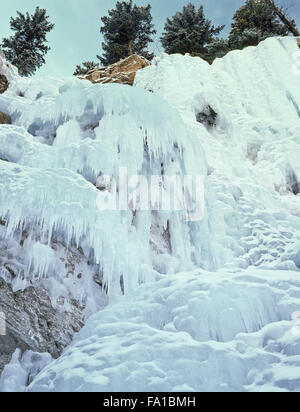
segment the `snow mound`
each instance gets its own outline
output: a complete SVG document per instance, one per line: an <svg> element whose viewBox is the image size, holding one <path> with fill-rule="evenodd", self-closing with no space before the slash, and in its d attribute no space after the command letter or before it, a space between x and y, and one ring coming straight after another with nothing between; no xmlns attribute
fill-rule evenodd
<svg viewBox="0 0 300 412"><path fill-rule="evenodd" d="M196 391L299 390L299 375L300 327L293 313L300 313L300 279L297 272L250 270L234 273L226 271L213 274L208 272L183 273L167 277L161 281L141 286L135 294L111 305L104 310L93 315L62 356L41 372L29 387L28 391L154 391Z"/></svg>

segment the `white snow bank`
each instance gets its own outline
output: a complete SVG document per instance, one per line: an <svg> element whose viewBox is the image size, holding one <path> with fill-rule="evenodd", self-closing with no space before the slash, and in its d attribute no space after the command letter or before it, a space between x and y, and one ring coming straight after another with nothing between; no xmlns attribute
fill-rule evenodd
<svg viewBox="0 0 300 412"><path fill-rule="evenodd" d="M73 342L60 358L49 365L29 386L30 391L198 391L299 390L300 327L295 314L300 313L300 280L298 272L268 271L251 269L235 273L228 271L213 274L208 272L183 273L167 277L161 281L141 286L133 296L121 299L90 318L84 328L75 337Z"/></svg>

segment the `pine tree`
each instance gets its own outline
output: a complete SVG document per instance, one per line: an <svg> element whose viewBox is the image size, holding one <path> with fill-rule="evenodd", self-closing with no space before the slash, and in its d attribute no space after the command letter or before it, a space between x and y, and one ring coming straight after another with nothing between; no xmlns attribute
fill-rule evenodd
<svg viewBox="0 0 300 412"><path fill-rule="evenodd" d="M10 22L11 30L15 32L15 34L8 38L4 38L1 46L7 59L18 68L20 75L25 76L30 76L46 62L44 57L50 49L50 47L46 45L47 41L46 36L53 28L55 25L49 22L46 10L36 7L34 14L30 16L27 11L26 16L17 10L17 18L11 18Z"/></svg>
<svg viewBox="0 0 300 412"><path fill-rule="evenodd" d="M233 18L233 22L229 38L229 43L231 48L243 48L250 45L255 46L261 41L269 37L276 36L284 36L288 35L289 31L288 27L280 21L277 14L274 9L273 5L267 0L246 0L246 3L237 10Z"/></svg>
<svg viewBox="0 0 300 412"><path fill-rule="evenodd" d="M90 71L99 68L99 64L92 61L82 62L82 67L81 65L77 65L75 71L73 75L75 76L84 75L88 73Z"/></svg>
<svg viewBox="0 0 300 412"><path fill-rule="evenodd" d="M211 21L205 18L203 6L201 6L197 11L195 7L191 2L188 5L184 6L182 12L178 12L170 19L168 18L165 25L164 32L161 37L161 42L166 52L170 54L175 53L179 53L183 54L188 53L196 55L208 54L207 45L213 42L225 26L214 27Z"/></svg>
<svg viewBox="0 0 300 412"><path fill-rule="evenodd" d="M154 25L152 24L151 5L144 7L139 7L133 4L132 0L127 1L118 1L115 8L109 11L107 16L101 18L103 25L99 30L104 36L105 42L101 43L104 51L103 56L96 56L103 65L113 64L121 59L133 54L137 54L145 57L149 59L153 58L153 54L149 53L147 49L148 44L153 41L151 36L155 34Z"/></svg>
<svg viewBox="0 0 300 412"><path fill-rule="evenodd" d="M297 27L295 20L289 17L288 14L287 10L282 7L278 6L275 1L276 0L266 0L266 1L273 9L275 13L284 25L286 26L290 33L292 33L295 37L299 37L300 36L300 32L298 28Z"/></svg>
<svg viewBox="0 0 300 412"><path fill-rule="evenodd" d="M202 54L201 57L207 61L211 64L212 64L215 59L224 57L227 53L231 50L229 45L228 40L221 38L217 38L207 45L207 53Z"/></svg>

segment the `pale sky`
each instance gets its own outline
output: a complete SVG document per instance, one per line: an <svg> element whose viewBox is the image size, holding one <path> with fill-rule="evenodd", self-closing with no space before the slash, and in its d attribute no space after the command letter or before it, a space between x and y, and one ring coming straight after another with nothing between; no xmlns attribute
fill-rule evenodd
<svg viewBox="0 0 300 412"><path fill-rule="evenodd" d="M46 64L38 71L37 76L65 76L72 75L76 65L88 60L97 61L96 54L101 54L101 44L103 39L99 31L101 23L100 18L107 14L107 10L113 8L117 0L1 0L0 27L0 41L11 34L9 23L11 16L16 16L16 11L33 13L36 6L47 9L51 22L55 23L55 27L48 37L51 50L46 57ZM172 16L190 1L188 0L134 0L138 6L151 4L154 23L158 32L155 43L150 48L157 54L163 51L159 41L159 36L162 31L166 18ZM245 1L241 0L191 0L197 6L203 5L206 17L212 20L215 25L227 24L222 36L226 36L230 28L231 20L234 13ZM300 0L283 0L283 4L293 3L294 5L290 12L296 19L300 27Z"/></svg>

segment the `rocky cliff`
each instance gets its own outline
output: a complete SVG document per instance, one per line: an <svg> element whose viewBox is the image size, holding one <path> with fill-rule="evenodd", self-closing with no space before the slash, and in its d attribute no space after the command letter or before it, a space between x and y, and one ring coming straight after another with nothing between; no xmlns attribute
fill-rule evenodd
<svg viewBox="0 0 300 412"><path fill-rule="evenodd" d="M75 300L71 302L69 313L59 308L54 309L50 299L49 294L45 288L41 287L29 287L14 293L10 285L0 278L0 312L5 313L6 330L4 335L0 336L0 373L5 365L10 361L12 355L18 347L21 351L31 350L35 352L46 352L51 354L55 359L59 356L64 348L70 343L74 333L79 331L83 325L83 320L82 311Z"/></svg>

